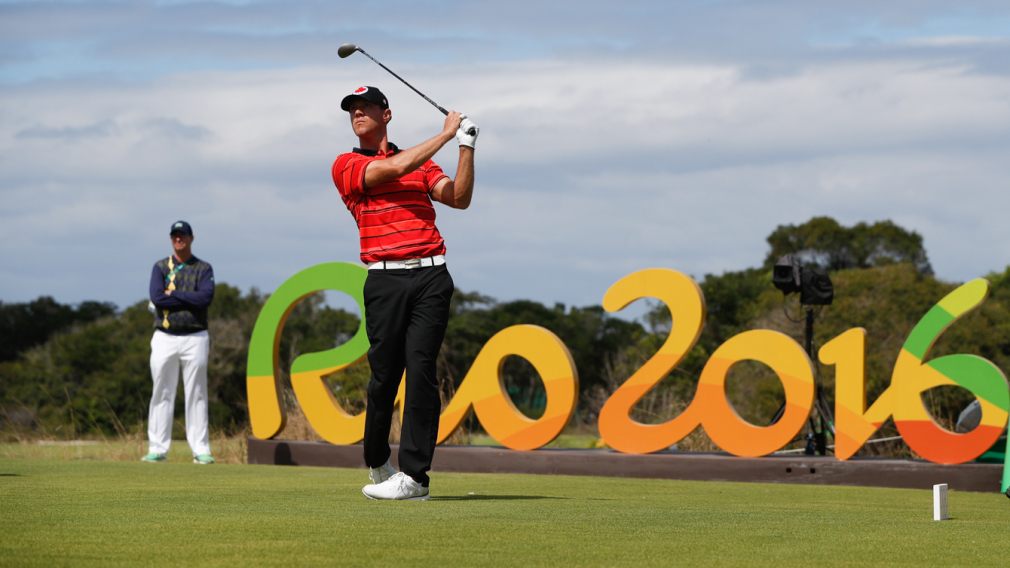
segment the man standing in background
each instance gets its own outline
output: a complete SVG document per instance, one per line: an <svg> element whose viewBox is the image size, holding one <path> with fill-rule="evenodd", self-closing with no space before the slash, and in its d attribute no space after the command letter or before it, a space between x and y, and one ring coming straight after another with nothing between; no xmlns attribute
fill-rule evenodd
<svg viewBox="0 0 1010 568"><path fill-rule="evenodd" d="M214 279L212 266L192 255L191 246L194 239L191 227L185 220L172 224L170 235L174 254L154 264L150 284L150 302L153 307L155 331L151 343L151 367L153 387L148 419L149 453L141 459L146 462L164 462L171 443L176 393L181 366L184 389L187 439L196 464L213 464L209 443L207 370L209 343L207 311L214 297Z"/></svg>

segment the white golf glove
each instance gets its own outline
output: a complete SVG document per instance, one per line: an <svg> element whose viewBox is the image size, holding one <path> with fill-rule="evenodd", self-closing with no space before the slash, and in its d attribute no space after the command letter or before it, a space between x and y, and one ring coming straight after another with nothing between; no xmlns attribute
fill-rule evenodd
<svg viewBox="0 0 1010 568"><path fill-rule="evenodd" d="M479 128L469 119L465 115L461 115L462 119L461 123L457 131L456 136L461 146L475 147L475 142L479 134ZM473 128L474 133L472 135L467 133Z"/></svg>

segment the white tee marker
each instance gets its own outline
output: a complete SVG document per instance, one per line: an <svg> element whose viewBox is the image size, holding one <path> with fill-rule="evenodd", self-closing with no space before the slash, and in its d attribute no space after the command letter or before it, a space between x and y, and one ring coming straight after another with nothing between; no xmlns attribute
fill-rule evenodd
<svg viewBox="0 0 1010 568"><path fill-rule="evenodd" d="M948 520L948 484L938 484L933 486L933 515L934 521Z"/></svg>

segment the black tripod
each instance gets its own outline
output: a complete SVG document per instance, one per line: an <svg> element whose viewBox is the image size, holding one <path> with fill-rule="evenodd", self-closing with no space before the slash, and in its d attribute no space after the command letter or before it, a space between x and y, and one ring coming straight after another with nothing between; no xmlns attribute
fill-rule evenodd
<svg viewBox="0 0 1010 568"><path fill-rule="evenodd" d="M813 326L815 315L812 305L824 306L832 304L834 293L833 285L826 271L819 268L802 266L798 256L789 253L778 260L773 269L772 280L773 285L787 296L792 293L799 292L801 305L806 311L805 349L814 367L815 400L813 405L817 415L817 421L812 413L809 417L809 432L803 437L798 438L793 442L806 439L805 454L810 455L819 454L826 455L827 447L826 435L829 430L834 437L835 432L834 423L820 377L819 368L813 346ZM784 413L785 403L772 419L770 425L776 423ZM790 316L786 313L786 317L794 322Z"/></svg>
<svg viewBox="0 0 1010 568"><path fill-rule="evenodd" d="M834 419L828 402L820 375L816 356L813 350L813 329L815 314L812 306L805 304L805 349L813 365L814 370L815 398L813 404L813 411L808 418L808 430L806 434L792 441L806 440L806 446L804 451L805 455L827 455L827 433L830 432L833 439L835 434ZM770 421L769 426L776 423L783 416L785 409L785 402Z"/></svg>

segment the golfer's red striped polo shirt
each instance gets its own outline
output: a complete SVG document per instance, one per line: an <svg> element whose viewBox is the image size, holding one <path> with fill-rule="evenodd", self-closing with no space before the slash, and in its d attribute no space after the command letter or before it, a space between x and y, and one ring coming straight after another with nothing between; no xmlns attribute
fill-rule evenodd
<svg viewBox="0 0 1010 568"><path fill-rule="evenodd" d="M439 166L429 160L417 170L398 179L368 188L364 188L364 176L367 163L394 155L399 150L391 143L388 152L357 149L352 152L340 155L332 165L332 178L346 206L357 222L360 236L361 260L366 263L385 260L401 260L445 254L444 242L435 224L435 211L428 193L441 179L447 177Z"/></svg>

